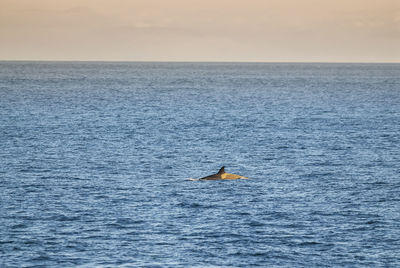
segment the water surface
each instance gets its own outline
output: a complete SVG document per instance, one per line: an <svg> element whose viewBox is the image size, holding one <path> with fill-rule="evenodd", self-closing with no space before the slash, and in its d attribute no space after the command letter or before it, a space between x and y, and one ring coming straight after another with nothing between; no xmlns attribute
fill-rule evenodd
<svg viewBox="0 0 400 268"><path fill-rule="evenodd" d="M327 266L336 267L400 267L400 64L299 64L161 63L13 62L0 62L0 267L93 267L292 267ZM241 174L251 180L194 182L186 179L202 177L216 172L225 164L227 172Z"/></svg>

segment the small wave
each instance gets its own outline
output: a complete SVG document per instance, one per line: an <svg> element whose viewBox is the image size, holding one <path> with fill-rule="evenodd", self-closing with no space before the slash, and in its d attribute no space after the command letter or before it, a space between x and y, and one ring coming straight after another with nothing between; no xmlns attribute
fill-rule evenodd
<svg viewBox="0 0 400 268"><path fill-rule="evenodd" d="M12 229L18 229L27 228L27 225L22 223L18 224L11 226Z"/></svg>
<svg viewBox="0 0 400 268"><path fill-rule="evenodd" d="M42 254L36 257L31 259L33 261L46 261L51 259L49 256Z"/></svg>
<svg viewBox="0 0 400 268"><path fill-rule="evenodd" d="M322 243L314 241L305 241L307 242L302 242L299 244L297 245L302 246L310 246L317 245L321 245Z"/></svg>
<svg viewBox="0 0 400 268"><path fill-rule="evenodd" d="M50 216L49 220L53 220L61 222L68 221L76 221L80 219L82 217L78 216L73 216L59 215L55 215L51 217Z"/></svg>
<svg viewBox="0 0 400 268"><path fill-rule="evenodd" d="M11 240L7 240L5 241L0 241L0 245L5 244L11 244L16 242Z"/></svg>

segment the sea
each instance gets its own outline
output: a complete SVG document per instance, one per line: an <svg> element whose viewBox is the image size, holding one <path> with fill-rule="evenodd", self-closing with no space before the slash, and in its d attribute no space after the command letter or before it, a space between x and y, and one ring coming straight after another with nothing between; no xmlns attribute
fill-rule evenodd
<svg viewBox="0 0 400 268"><path fill-rule="evenodd" d="M145 62L2 62L0 66L0 267L376 267L400 267L400 64L320 63L215 63ZM249 180L195 181L191 180L216 173L224 165L226 172L247 176Z"/></svg>

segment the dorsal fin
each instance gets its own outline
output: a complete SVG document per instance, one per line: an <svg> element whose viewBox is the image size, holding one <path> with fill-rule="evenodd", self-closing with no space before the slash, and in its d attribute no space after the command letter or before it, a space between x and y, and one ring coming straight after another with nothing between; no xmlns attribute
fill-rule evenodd
<svg viewBox="0 0 400 268"><path fill-rule="evenodd" d="M224 168L226 167L223 166L219 171L217 174L220 174L225 173Z"/></svg>

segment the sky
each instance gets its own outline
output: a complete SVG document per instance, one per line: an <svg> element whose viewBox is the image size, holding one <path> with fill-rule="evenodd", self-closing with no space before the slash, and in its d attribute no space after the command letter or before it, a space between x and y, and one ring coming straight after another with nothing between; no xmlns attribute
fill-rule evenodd
<svg viewBox="0 0 400 268"><path fill-rule="evenodd" d="M66 60L127 61L217 61L262 62L400 62L400 0L145 0L0 0L0 60Z"/></svg>

